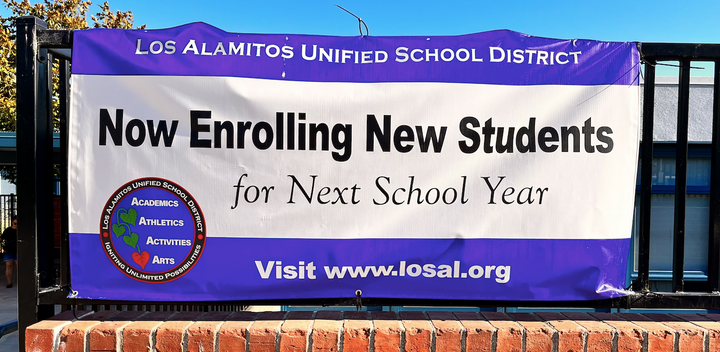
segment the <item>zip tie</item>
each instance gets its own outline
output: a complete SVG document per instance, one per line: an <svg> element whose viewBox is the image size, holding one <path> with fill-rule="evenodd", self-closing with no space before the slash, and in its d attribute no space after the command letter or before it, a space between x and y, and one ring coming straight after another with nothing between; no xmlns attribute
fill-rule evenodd
<svg viewBox="0 0 720 352"><path fill-rule="evenodd" d="M362 291L358 289L355 293L356 293L356 305L357 311L360 311L362 307L362 301L361 294L362 296Z"/></svg>

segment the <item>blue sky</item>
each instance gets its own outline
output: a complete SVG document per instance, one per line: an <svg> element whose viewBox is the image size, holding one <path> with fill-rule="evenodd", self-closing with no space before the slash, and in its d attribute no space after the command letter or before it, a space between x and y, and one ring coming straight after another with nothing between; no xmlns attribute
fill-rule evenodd
<svg viewBox="0 0 720 352"><path fill-rule="evenodd" d="M423 1L332 0L327 1L215 1L177 0L173 1L121 0L109 0L114 10L133 11L136 24L147 24L148 28L165 28L198 21L206 22L229 32L303 34L354 36L359 34L357 20L334 5L339 4L362 18L367 24L372 36L457 35L500 29L508 29L536 36L566 39L592 39L609 41L720 43L720 0L705 0L681 2L664 0L652 1L605 0L601 1L566 0L554 1ZM695 63L694 66L706 68L692 70L692 76L712 76L712 64ZM677 70L669 67L658 67L658 76L677 76Z"/></svg>
<svg viewBox="0 0 720 352"><path fill-rule="evenodd" d="M306 2L302 1L187 1L109 0L113 9L133 11L137 24L145 23L150 28L166 28L190 22L203 21L230 32L337 35L348 36L358 35L357 20L333 5L339 4L363 18L370 28L370 34L377 36L417 35L457 35L499 29L509 29L537 36L571 39L577 38L616 41L692 42L720 42L720 22L716 19L720 11L720 1L619 1L615 0L597 1L454 1L411 1L339 0Z"/></svg>

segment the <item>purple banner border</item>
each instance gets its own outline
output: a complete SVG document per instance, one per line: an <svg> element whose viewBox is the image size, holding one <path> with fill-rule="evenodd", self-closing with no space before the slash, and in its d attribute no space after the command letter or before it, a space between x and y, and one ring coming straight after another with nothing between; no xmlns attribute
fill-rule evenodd
<svg viewBox="0 0 720 352"><path fill-rule="evenodd" d="M211 301L333 298L353 297L358 288L369 298L547 301L584 300L606 299L623 295L630 239L600 240L481 239L298 239L208 238L205 250L195 267L177 280L163 283L147 283L132 279L116 268L103 251L99 234L74 234L70 234L72 289L78 292L77 298L135 300ZM366 278L351 278L348 273L342 278L328 279L324 267L393 265L397 275L382 275L375 277L370 270ZM426 276L427 270L417 271L426 264L434 264L436 272L440 265L449 265L460 274L471 272L473 266L498 266L479 278ZM306 267L313 262L315 279L310 279L306 269L304 279L277 279L275 268L279 260L283 266L294 265L298 270L300 261ZM262 279L258 262L269 277ZM509 266L506 272L498 272L499 266ZM399 271L401 261L405 261L403 274ZM478 276L477 268L472 274Z"/></svg>
<svg viewBox="0 0 720 352"><path fill-rule="evenodd" d="M605 42L586 40L563 40L535 37L507 30L500 30L456 36L390 37L342 37L307 35L255 34L229 33L204 23L193 23L173 28L157 30L92 29L73 32L73 73L91 75L149 75L241 77L290 81L321 82L434 82L512 85L606 85L611 84L638 85L639 57L636 42Z"/></svg>

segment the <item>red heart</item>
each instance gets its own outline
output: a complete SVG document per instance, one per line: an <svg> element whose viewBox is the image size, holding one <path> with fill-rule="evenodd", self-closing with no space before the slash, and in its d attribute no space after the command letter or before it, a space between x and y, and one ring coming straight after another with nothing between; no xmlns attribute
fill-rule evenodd
<svg viewBox="0 0 720 352"><path fill-rule="evenodd" d="M143 253L134 252L132 253L132 257L135 263L139 264L142 268L143 269L144 269L150 258L150 254L146 251L141 252Z"/></svg>

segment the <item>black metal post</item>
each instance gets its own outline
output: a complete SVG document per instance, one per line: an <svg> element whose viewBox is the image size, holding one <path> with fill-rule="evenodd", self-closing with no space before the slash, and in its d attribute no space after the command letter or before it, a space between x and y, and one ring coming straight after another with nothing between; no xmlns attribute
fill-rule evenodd
<svg viewBox="0 0 720 352"><path fill-rule="evenodd" d="M38 95L39 91L37 76L40 64L38 58L37 31L46 28L46 23L36 17L23 17L16 20L17 34L17 62L16 71L17 93L17 160L18 228L18 319L19 341L25 342L25 328L37 322L38 274L36 251L37 217L36 171L35 167L36 157L35 141L38 120L42 120L44 116L39 116L38 105ZM24 351L24 343L19 343L19 350Z"/></svg>
<svg viewBox="0 0 720 352"><path fill-rule="evenodd" d="M713 125L711 159L711 183L709 211L709 240L708 263L708 272L707 270L709 289L710 292L719 292L720 268L720 182L720 140L720 59L714 63L713 109Z"/></svg>
<svg viewBox="0 0 720 352"><path fill-rule="evenodd" d="M684 292L684 259L685 237L686 205L687 171L688 129L690 74L690 67L691 61L687 59L680 60L680 67L678 97L678 111L676 149L676 170L675 187L674 216L673 257L673 271L672 282L674 292Z"/></svg>
<svg viewBox="0 0 720 352"><path fill-rule="evenodd" d="M649 279L650 226L651 221L652 172L653 148L654 101L655 87L655 62L646 62L645 67L644 97L643 108L643 120L642 135L643 141L641 145L641 183L640 206L639 221L640 221L638 253L638 275L637 279L634 283L633 290L641 292L646 292L650 290Z"/></svg>
<svg viewBox="0 0 720 352"><path fill-rule="evenodd" d="M53 102L52 57L45 48L39 48L37 77L38 85L37 108L35 138L36 208L37 219L36 230L38 273L39 290L46 287L52 286L55 282L54 237L54 207L53 192L54 186L53 149ZM55 309L50 305L39 305L38 310L38 319L40 320L52 317Z"/></svg>
<svg viewBox="0 0 720 352"><path fill-rule="evenodd" d="M70 74L70 64L68 60L62 59L59 65L59 116L60 138L60 149L62 157L60 171L61 191L61 242L60 265L60 286L67 286L70 284L69 261L68 212L68 132L69 98L70 88L69 84Z"/></svg>

